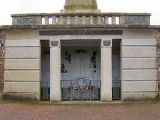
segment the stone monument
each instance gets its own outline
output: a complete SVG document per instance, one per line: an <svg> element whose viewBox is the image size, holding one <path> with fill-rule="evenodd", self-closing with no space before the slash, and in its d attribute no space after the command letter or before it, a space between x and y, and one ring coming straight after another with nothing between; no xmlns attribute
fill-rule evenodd
<svg viewBox="0 0 160 120"><path fill-rule="evenodd" d="M98 12L98 8L96 0L66 0L64 7L64 12Z"/></svg>

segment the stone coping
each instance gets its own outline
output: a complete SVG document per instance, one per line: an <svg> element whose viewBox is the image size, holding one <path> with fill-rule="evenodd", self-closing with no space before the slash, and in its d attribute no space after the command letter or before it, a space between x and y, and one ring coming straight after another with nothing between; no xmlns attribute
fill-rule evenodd
<svg viewBox="0 0 160 120"><path fill-rule="evenodd" d="M11 17L20 17L35 16L73 16L71 15L76 16L76 15L80 16L151 16L151 14L149 13L125 13L111 12L106 13L104 12L105 13L101 12L87 12L89 13L83 12L64 12L60 13L34 13L20 14L11 14Z"/></svg>
<svg viewBox="0 0 160 120"><path fill-rule="evenodd" d="M143 29L160 29L160 25L2 25L4 26L0 26L0 30L13 29L70 29L75 28L73 29L88 28L128 28Z"/></svg>

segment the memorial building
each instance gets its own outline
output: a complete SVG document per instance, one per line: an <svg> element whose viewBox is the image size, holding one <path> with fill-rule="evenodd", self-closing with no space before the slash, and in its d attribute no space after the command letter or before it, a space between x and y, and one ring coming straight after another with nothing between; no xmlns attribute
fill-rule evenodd
<svg viewBox="0 0 160 120"><path fill-rule="evenodd" d="M38 13L16 14L12 14L12 25L4 25L0 27L1 33L5 34L5 41L4 70L4 77L3 100L48 101L56 101L95 100L103 102L109 102L117 100L123 101L150 100L156 99L159 95L158 89L157 66L157 43L156 36L160 28L158 25L150 25L150 13L115 13L101 12L98 8L96 0L66 0L65 2L64 9L57 13Z"/></svg>

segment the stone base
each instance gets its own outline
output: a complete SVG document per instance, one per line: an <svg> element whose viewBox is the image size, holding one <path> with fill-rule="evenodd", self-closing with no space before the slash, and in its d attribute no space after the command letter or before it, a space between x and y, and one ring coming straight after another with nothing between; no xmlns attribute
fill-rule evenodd
<svg viewBox="0 0 160 120"><path fill-rule="evenodd" d="M3 100L14 101L39 101L39 95L38 94L30 93L5 93L2 95L3 99Z"/></svg>
<svg viewBox="0 0 160 120"><path fill-rule="evenodd" d="M122 97L123 95L123 100L121 100L125 102L126 101L135 101L133 102L140 101L148 101L159 100L159 96L160 97L158 92L136 92L132 93L123 93Z"/></svg>

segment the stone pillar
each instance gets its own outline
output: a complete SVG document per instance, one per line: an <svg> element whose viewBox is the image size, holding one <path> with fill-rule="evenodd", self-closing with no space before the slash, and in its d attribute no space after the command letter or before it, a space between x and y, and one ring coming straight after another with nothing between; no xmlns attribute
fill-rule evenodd
<svg viewBox="0 0 160 120"><path fill-rule="evenodd" d="M79 17L77 16L76 16L74 18L74 24L78 24L80 22L78 21Z"/></svg>
<svg viewBox="0 0 160 120"><path fill-rule="evenodd" d="M101 45L101 99L102 103L104 100L104 102L108 101L112 101L112 41L110 40L102 40Z"/></svg>
<svg viewBox="0 0 160 120"><path fill-rule="evenodd" d="M93 23L94 19L93 21L93 16L90 16L90 22L91 26L94 22Z"/></svg>
<svg viewBox="0 0 160 120"><path fill-rule="evenodd" d="M67 25L71 24L71 16L67 16Z"/></svg>
<svg viewBox="0 0 160 120"><path fill-rule="evenodd" d="M102 24L102 20L101 16L96 17L98 18L98 20L97 24Z"/></svg>
<svg viewBox="0 0 160 120"><path fill-rule="evenodd" d="M61 101L61 84L60 86L61 80L61 69L60 71L61 65L61 53L60 42L58 41L50 41L50 101Z"/></svg>
<svg viewBox="0 0 160 120"><path fill-rule="evenodd" d="M112 24L115 25L116 23L116 17L114 16L112 16Z"/></svg>
<svg viewBox="0 0 160 120"><path fill-rule="evenodd" d="M56 16L52 16L52 24L56 24Z"/></svg>
<svg viewBox="0 0 160 120"><path fill-rule="evenodd" d="M86 24L86 16L82 16L82 23L83 25Z"/></svg>
<svg viewBox="0 0 160 120"><path fill-rule="evenodd" d="M63 16L60 16L60 23L62 26L63 22Z"/></svg>
<svg viewBox="0 0 160 120"><path fill-rule="evenodd" d="M108 20L108 16L105 16L105 24L109 24Z"/></svg>
<svg viewBox="0 0 160 120"><path fill-rule="evenodd" d="M45 16L45 25L48 25L49 23L49 17L47 16Z"/></svg>

